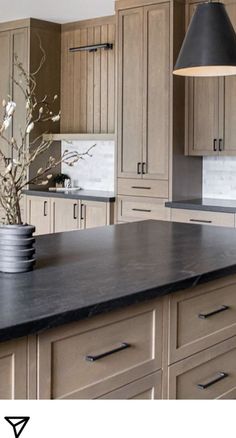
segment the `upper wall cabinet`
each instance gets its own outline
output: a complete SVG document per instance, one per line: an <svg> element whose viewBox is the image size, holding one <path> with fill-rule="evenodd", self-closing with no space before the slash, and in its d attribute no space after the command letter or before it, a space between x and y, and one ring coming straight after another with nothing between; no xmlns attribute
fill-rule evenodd
<svg viewBox="0 0 236 438"><path fill-rule="evenodd" d="M236 155L236 114L235 110L236 104L236 79L234 75L233 77L217 78L191 78L187 79L186 109L186 152L190 155ZM233 24L236 29L236 3L232 0L225 0L227 10ZM194 12L198 3L187 4L187 14L190 19Z"/></svg>
<svg viewBox="0 0 236 438"><path fill-rule="evenodd" d="M170 83L169 75L170 71L170 7L169 2L118 11L118 33L119 37L118 46L118 177L128 178L168 179L169 137L169 107L170 93L169 89Z"/></svg>
<svg viewBox="0 0 236 438"><path fill-rule="evenodd" d="M62 111L61 126L61 132L66 133L115 133L115 20L114 16L67 24L62 26L62 64L61 87L61 107ZM69 48L91 45L101 43L113 43L113 50L108 50L100 49L95 52L70 52Z"/></svg>

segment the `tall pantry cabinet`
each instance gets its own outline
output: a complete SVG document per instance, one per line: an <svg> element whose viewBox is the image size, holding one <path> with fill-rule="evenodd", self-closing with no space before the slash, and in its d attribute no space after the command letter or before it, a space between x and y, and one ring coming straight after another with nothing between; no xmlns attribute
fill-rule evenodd
<svg viewBox="0 0 236 438"><path fill-rule="evenodd" d="M180 1L118 0L116 4L117 17L118 47L117 65L118 71L118 108L117 121L118 167L117 171L118 181L118 221L122 222L148 218L169 220L169 211L165 206L165 202L175 196L179 198L199 195L201 191L201 164L199 159L194 161L189 157L184 157L184 78L172 78L173 65L184 37L185 29L185 3ZM192 172L197 175L191 188L184 183ZM173 181L177 177L179 181Z"/></svg>
<svg viewBox="0 0 236 438"><path fill-rule="evenodd" d="M53 100L54 95L60 93L60 69L61 25L34 19L25 19L0 24L0 57L2 61L0 68L0 102L9 97L15 101L17 105L12 124L6 133L9 140L13 136L17 141L20 134L20 128L24 130L25 126L25 98L20 88L16 83L23 80L19 73L19 69L15 65L16 56L26 71L32 73L36 71L42 58L42 52L40 49L40 42L46 53L46 60L40 72L36 77L37 82L36 93L38 99L42 100L46 94ZM29 142L31 142L41 134L49 129L49 125L46 123L39 126L38 129L33 130L30 136ZM47 158L46 153L42 158L34 163L29 170L29 178L33 177L41 165L41 159L46 163ZM0 144L1 149L5 152L7 158L11 159L14 152L10 146L1 139ZM58 146L53 144L49 153L58 158L60 153ZM50 131L59 131L59 125L56 123L50 126ZM56 101L53 109L55 112L59 111L60 102ZM2 121L3 113L3 107L0 103L0 116ZM0 224L4 215L0 208Z"/></svg>

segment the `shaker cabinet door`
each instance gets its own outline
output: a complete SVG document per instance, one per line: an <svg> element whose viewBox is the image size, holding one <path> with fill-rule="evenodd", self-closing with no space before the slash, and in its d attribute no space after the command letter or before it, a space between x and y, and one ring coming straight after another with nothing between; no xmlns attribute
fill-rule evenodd
<svg viewBox="0 0 236 438"><path fill-rule="evenodd" d="M2 400L27 399L27 340L24 338L8 342L0 343L0 399Z"/></svg>
<svg viewBox="0 0 236 438"><path fill-rule="evenodd" d="M51 209L52 227L51 231L54 233L61 232L76 230L79 228L79 202L75 200L71 199L55 199L51 198Z"/></svg>
<svg viewBox="0 0 236 438"><path fill-rule="evenodd" d="M169 132L170 128L169 124L170 116L169 110L170 90L170 13L168 3L163 3L144 8L144 51L145 65L144 69L145 73L144 78L144 89L145 95L143 121L144 129L144 151L143 155L144 169L144 173L143 178L154 179L168 179L169 137Z"/></svg>
<svg viewBox="0 0 236 438"><path fill-rule="evenodd" d="M28 224L36 226L36 235L49 234L51 231L51 219L50 202L50 198L44 197L34 196L30 197L30 195L27 199L27 220Z"/></svg>
<svg viewBox="0 0 236 438"><path fill-rule="evenodd" d="M119 153L118 172L119 176L130 178L136 178L141 177L141 170L143 139L143 126L142 122L143 112L143 8L126 10L119 13L119 27L118 76L118 141Z"/></svg>

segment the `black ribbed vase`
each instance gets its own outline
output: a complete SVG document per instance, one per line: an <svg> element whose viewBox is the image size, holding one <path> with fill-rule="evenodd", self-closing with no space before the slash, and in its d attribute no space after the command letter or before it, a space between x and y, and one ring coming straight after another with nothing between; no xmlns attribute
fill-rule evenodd
<svg viewBox="0 0 236 438"><path fill-rule="evenodd" d="M35 262L35 247L34 249L35 238L32 236L35 231L35 227L30 225L0 225L0 272L9 273L19 273L31 271L33 269Z"/></svg>

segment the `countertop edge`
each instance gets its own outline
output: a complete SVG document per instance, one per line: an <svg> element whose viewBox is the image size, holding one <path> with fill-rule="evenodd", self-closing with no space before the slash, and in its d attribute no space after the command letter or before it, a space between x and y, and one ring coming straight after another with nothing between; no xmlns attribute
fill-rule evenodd
<svg viewBox="0 0 236 438"><path fill-rule="evenodd" d="M215 271L215 270L205 274L199 274L187 279L182 279L173 283L142 291L137 292L133 294L94 304L90 306L79 309L76 309L60 313L56 315L49 315L42 318L13 326L0 329L0 343L32 335L38 335L50 329L71 323L80 321L91 318L91 317L107 313L114 310L118 310L128 306L134 305L157 298L160 298L166 295L190 288L191 289L199 285L225 277L236 274L236 265L232 265Z"/></svg>
<svg viewBox="0 0 236 438"><path fill-rule="evenodd" d="M59 192L47 192L30 190L26 190L22 192L24 196L29 196L46 197L53 198L74 199L78 199L94 201L101 202L110 202L112 203L116 201L116 197L114 195L110 196L96 195L83 194L79 191L78 190L78 194L74 193L73 194L69 192L65 193Z"/></svg>

